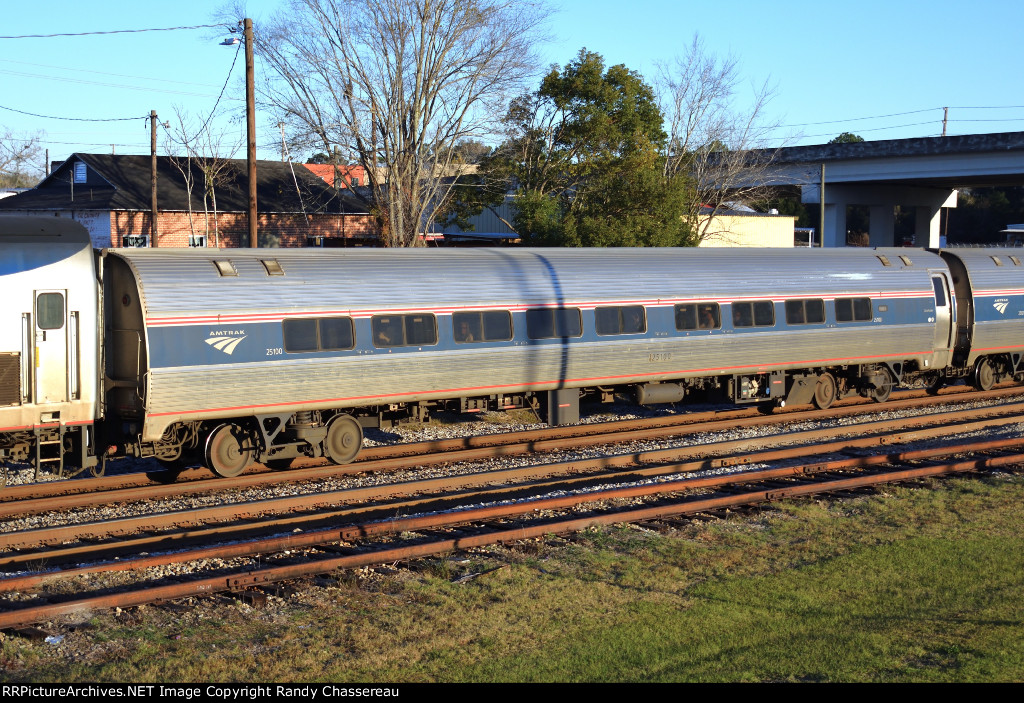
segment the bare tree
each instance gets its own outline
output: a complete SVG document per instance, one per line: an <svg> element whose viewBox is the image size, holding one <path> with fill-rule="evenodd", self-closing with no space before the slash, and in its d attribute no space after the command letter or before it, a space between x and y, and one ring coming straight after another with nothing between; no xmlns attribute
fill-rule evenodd
<svg viewBox="0 0 1024 703"><path fill-rule="evenodd" d="M740 80L737 60L732 57L720 58L708 52L699 36L695 35L687 51L670 64L660 64L658 82L669 132L668 149L664 163L665 175L670 178L690 178L691 184L687 218L698 241L730 238L727 224L719 215L737 204L765 200L769 194L776 148L768 148L768 137L779 130L779 123L766 118L766 109L775 92L767 82L755 88L749 104L742 109L735 106Z"/></svg>
<svg viewBox="0 0 1024 703"><path fill-rule="evenodd" d="M242 147L242 137L238 136L235 142L226 146L226 132L214 133L209 127L209 121L197 130L191 127L187 116L180 108L175 108L177 124L166 136L165 147L171 162L182 175L187 194L190 229L192 236L196 236L192 200L197 184L201 187L200 193L203 205L204 223L204 233L209 241L211 216L210 210L212 205L212 217L214 246L219 247L219 222L216 197L217 189L233 180L230 176L231 156ZM184 156L177 155L183 149Z"/></svg>
<svg viewBox="0 0 1024 703"><path fill-rule="evenodd" d="M257 32L256 49L270 74L264 95L292 130L295 146L311 146L331 154L336 146L346 158L365 167L372 211L382 221L385 243L391 246L415 246L434 221L434 214L450 196L455 178L450 178L457 145L467 139L490 135L508 97L519 92L534 66L532 47L547 11L541 5L520 0L291 0L287 10Z"/></svg>
<svg viewBox="0 0 1024 703"><path fill-rule="evenodd" d="M39 135L25 136L17 135L7 128L0 130L0 187L15 188L33 187L45 174L45 169Z"/></svg>

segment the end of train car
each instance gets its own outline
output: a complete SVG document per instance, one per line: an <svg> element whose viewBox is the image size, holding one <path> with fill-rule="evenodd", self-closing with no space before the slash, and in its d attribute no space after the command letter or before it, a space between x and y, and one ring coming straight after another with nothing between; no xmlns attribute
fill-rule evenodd
<svg viewBox="0 0 1024 703"><path fill-rule="evenodd" d="M99 363L99 288L96 271L96 257L87 231L79 224L64 217L0 217L0 366L0 461L30 462L39 471L45 469L61 475L69 467L95 467L95 423L100 414Z"/></svg>

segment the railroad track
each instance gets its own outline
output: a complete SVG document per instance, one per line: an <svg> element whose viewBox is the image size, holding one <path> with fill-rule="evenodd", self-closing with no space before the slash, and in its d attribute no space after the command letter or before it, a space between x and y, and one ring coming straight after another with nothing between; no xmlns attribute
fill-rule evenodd
<svg viewBox="0 0 1024 703"><path fill-rule="evenodd" d="M52 581L101 571L138 570L201 559L230 559L278 552L278 557L261 556L261 561L282 562L254 570L244 568L177 584L140 582L128 591L83 594L67 601L15 606L0 614L0 627L11 627L83 608L125 606L216 590L232 590L340 568L386 562L550 532L572 531L582 525L657 519L811 493L844 490L863 485L994 466L1010 466L1023 460L1016 452L1022 443L1017 432L1001 440L837 459L828 454L976 431L1024 423L1024 404L900 419L901 429L883 421L842 428L786 433L788 447L766 449L766 438L600 457L595 459L513 468L476 478L432 479L387 486L378 495L317 497L327 508L294 515L295 505L276 511L265 505L245 507L253 515L281 514L246 524L237 522L133 537L116 544L100 542L6 555L3 568L24 569L29 563L95 561L56 572L22 574L0 580L0 591L24 593ZM692 475L721 467L783 461L800 463L727 475ZM124 523L101 537L82 524L71 528L100 540L138 530ZM936 458L966 452L999 452L993 456L935 463ZM372 541L416 531L406 545L373 545ZM150 553L175 546L176 552L111 562L119 554ZM589 516L546 517L547 511L578 511L596 505ZM657 502L643 507L610 509L606 506L637 500ZM69 537L35 533L36 546ZM930 461L929 466L887 468L885 464ZM231 545L192 547L188 544L231 539ZM472 526L455 537L435 531L453 530L459 525ZM830 431L834 437L855 432L858 437L824 441ZM516 520L515 529L501 528L501 521ZM371 501L365 505L338 507L356 500ZM498 481L500 487L466 489ZM283 552L303 551L299 560ZM150 514L147 530L158 528Z"/></svg>
<svg viewBox="0 0 1024 703"><path fill-rule="evenodd" d="M766 415L753 408L693 413L541 429L399 444L366 449L358 463L342 466L328 464L323 460L302 460L286 472L257 465L238 478L215 478L202 468L185 469L177 475L177 482L165 472L138 472L119 475L9 486L0 492L0 520L56 510L68 510L113 503L203 494L316 480L340 478L367 473L386 473L456 463L614 444L630 441L657 440L675 436L807 422L829 421L859 416L867 412L886 412L930 408L950 403L998 402L1024 394L1018 385L978 393L963 386L945 389L938 398L920 391L909 391L883 405L857 399L848 400L824 411L789 409Z"/></svg>

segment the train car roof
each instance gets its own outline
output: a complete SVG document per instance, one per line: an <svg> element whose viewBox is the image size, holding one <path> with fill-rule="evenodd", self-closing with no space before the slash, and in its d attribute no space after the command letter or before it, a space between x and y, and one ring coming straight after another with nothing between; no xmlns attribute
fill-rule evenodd
<svg viewBox="0 0 1024 703"><path fill-rule="evenodd" d="M69 218L55 217L9 216L0 214L0 243L37 243L44 242L49 244L62 242L86 245L92 245L87 229L79 223Z"/></svg>
<svg viewBox="0 0 1024 703"><path fill-rule="evenodd" d="M946 268L939 255L920 249L740 249L736 248L620 249L533 249L527 248L315 250L270 248L217 250L109 249L105 254L125 260L134 273L149 316L237 311L352 311L387 308L429 308L547 304L593 304L608 301L654 302L680 299L850 295L932 290L927 269Z"/></svg>

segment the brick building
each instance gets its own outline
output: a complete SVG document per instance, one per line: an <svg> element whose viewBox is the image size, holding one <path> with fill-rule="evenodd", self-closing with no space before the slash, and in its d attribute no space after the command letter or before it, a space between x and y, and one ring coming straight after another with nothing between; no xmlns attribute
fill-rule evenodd
<svg viewBox="0 0 1024 703"><path fill-rule="evenodd" d="M0 200L0 216L7 214L70 217L88 228L95 247L151 246L151 167L150 156L85 154L76 153L60 164L34 189ZM158 247L235 247L248 245L248 185L246 161L234 159L192 159L163 156L157 158ZM377 226L365 205L348 190L335 189L300 164L257 161L258 234L260 245L289 247L374 245L380 241Z"/></svg>

